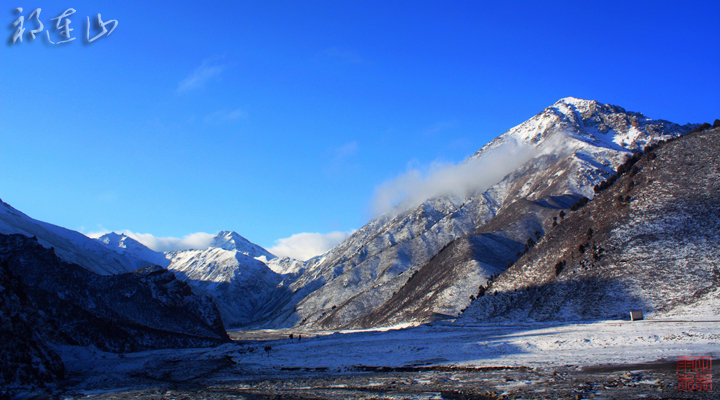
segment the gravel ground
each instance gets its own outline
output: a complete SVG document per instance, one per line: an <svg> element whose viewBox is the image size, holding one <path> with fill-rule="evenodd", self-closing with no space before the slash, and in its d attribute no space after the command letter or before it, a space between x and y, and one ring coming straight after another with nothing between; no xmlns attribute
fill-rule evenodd
<svg viewBox="0 0 720 400"><path fill-rule="evenodd" d="M713 399L718 397L718 391L706 392L682 392L677 390L677 378L674 362L643 365L607 366L580 369L571 367L547 368L431 368L409 371L360 372L341 376L321 376L287 379L272 379L205 386L190 384L184 384L140 390L93 395L82 398L107 400L114 399L387 399L612 399L630 399L635 398L658 399L676 398L683 399ZM713 380L717 382L717 373Z"/></svg>
<svg viewBox="0 0 720 400"><path fill-rule="evenodd" d="M712 382L719 382L717 374L720 348L717 321L674 320L633 323L618 321L576 324L545 324L454 326L429 326L382 332L303 332L303 340L289 339L289 331L250 331L230 334L237 342L213 348L147 351L120 355L73 347L60 349L70 377L55 391L56 398L119 399L539 399L575 399L690 398L709 399L720 398L717 388L711 392L686 392L677 390L677 356L706 355L716 360Z"/></svg>

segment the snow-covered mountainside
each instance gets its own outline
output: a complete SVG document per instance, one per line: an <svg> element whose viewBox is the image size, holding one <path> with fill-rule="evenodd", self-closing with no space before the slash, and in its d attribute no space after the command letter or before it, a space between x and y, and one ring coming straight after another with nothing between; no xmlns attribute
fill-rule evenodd
<svg viewBox="0 0 720 400"><path fill-rule="evenodd" d="M659 140L681 135L692 128L660 120L651 120L638 113L628 112L620 107L572 98L564 98L524 123L513 128L485 146L467 161L487 157L507 144L515 143L531 149L528 159L504 177L463 197L452 195L433 197L408 210L395 210L372 220L319 260L308 264L301 276L291 285L292 299L271 324L278 325L302 324L321 327L362 327L426 321L438 314L456 315L469 304L479 285L484 284L491 275L499 274L519 257L525 246L540 239L548 227L546 221L560 209L566 209L583 196L593 197L593 186L612 174L613 169L634 151ZM445 247L447 252L442 258L433 260ZM507 159L508 164L516 163L516 159ZM450 244L460 238L465 241Z"/></svg>
<svg viewBox="0 0 720 400"><path fill-rule="evenodd" d="M282 275L297 275L303 272L307 262L288 257L276 257L266 263L269 268L275 272Z"/></svg>
<svg viewBox="0 0 720 400"><path fill-rule="evenodd" d="M169 268L181 279L186 281L197 291L213 298L221 313L226 327L249 326L267 318L281 305L287 300L288 289L282 284L284 279L301 267L302 263L291 259L279 259L261 247L250 242L235 232L223 231L218 233L207 249L174 251L166 254L170 261Z"/></svg>
<svg viewBox="0 0 720 400"><path fill-rule="evenodd" d="M720 186L720 127L690 134L648 150L636 163L630 162L620 169L621 175L609 186L598 187L599 193L585 206L556 219L559 223L509 269L496 278L458 320L458 324L500 320L591 320L617 318L628 318L629 309L640 309L651 318L691 315L695 318L717 319L720 314Z"/></svg>
<svg viewBox="0 0 720 400"><path fill-rule="evenodd" d="M296 278L305 267L305 262L286 257L277 257L265 249L253 243L234 231L222 231L217 233L208 246L202 249L190 249L160 253L153 251L125 234L109 233L96 239L115 252L143 262L147 265L158 265L163 266L174 272L178 278L187 282L198 292L211 297L220 310L225 324L230 327L240 327L249 326L268 319L276 309L288 301L288 291L287 284Z"/></svg>
<svg viewBox="0 0 720 400"><path fill-rule="evenodd" d="M96 239L114 251L124 255L128 255L138 260L142 260L145 265L159 265L165 267L169 264L169 261L164 254L154 251L132 238L124 234L119 234L114 232L110 232L99 237Z"/></svg>
<svg viewBox="0 0 720 400"><path fill-rule="evenodd" d="M37 237L39 243L48 248L53 248L56 254L64 261L77 264L95 273L107 275L133 271L157 263L154 261L136 257L133 253L123 251L117 247L111 250L104 244L88 237L78 232L48 223L36 220L15 209L8 204L0 201L0 234L19 234L31 237Z"/></svg>

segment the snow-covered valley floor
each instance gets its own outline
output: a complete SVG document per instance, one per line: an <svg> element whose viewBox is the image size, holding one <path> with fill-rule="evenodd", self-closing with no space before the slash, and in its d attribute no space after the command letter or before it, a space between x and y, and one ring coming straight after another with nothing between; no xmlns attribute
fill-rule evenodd
<svg viewBox="0 0 720 400"><path fill-rule="evenodd" d="M521 398L564 397L627 398L641 396L652 398L714 398L718 392L678 392L675 365L678 356L712 356L715 365L713 380L717 387L720 352L720 320L689 320L604 321L589 323L479 324L471 326L436 325L384 331L307 332L277 330L230 332L237 342L214 348L150 351L120 355L70 347L59 348L71 377L61 392L70 396L101 398L468 398Z"/></svg>

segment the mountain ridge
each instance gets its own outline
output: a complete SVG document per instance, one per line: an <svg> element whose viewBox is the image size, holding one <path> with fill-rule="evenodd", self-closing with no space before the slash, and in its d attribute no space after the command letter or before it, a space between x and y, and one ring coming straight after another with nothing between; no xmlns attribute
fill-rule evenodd
<svg viewBox="0 0 720 400"><path fill-rule="evenodd" d="M360 328L369 327L361 321L397 294L415 272L452 241L466 236L504 213L506 222L497 233L521 253L527 239L537 240L536 233L542 236L546 217L556 212L559 204L552 204L556 199L569 198L569 205L583 197L592 197L592 187L608 177L625 156L648 144L685 133L694 126L682 126L665 121L648 119L638 113L627 112L620 107L605 105L592 101L564 98L527 121L511 129L481 148L471 159L493 150L508 142L520 141L538 150L532 160L483 191L472 193L464 200L448 197L431 198L415 208L395 216L383 215L372 220L327 254L321 262L310 264L293 285L293 310L273 322L278 325L299 324L323 328ZM427 314L434 314L435 308L454 315L469 304L469 295L491 275L508 266L481 260L472 269L476 278L463 282L447 283L457 294L443 296L427 310ZM460 293L467 293L468 299L447 308ZM396 322L415 323L423 322L427 316ZM539 147L544 143L552 143L548 152Z"/></svg>
<svg viewBox="0 0 720 400"><path fill-rule="evenodd" d="M108 251L108 247L104 244L78 232L45 222L34 219L21 212L4 202L0 202L0 234L21 234L28 237L37 237L40 243L47 248L53 248L58 255L66 261L78 264L89 270L100 274L107 275L128 272L145 267L152 264L144 260L136 257L131 254L122 254L116 251Z"/></svg>

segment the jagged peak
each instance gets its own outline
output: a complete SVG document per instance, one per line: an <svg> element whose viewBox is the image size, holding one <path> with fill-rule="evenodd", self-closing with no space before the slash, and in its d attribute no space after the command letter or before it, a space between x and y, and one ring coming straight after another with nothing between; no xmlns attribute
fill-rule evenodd
<svg viewBox="0 0 720 400"><path fill-rule="evenodd" d="M549 107L544 110L542 114L547 114L548 112L557 114L559 113L572 120L576 120L576 114L580 114L584 119L593 115L618 113L635 114L639 116L641 115L637 113L628 113L624 108L613 105L601 103L596 100L589 100L572 97L566 97L559 100Z"/></svg>
<svg viewBox="0 0 720 400"><path fill-rule="evenodd" d="M549 107L544 110L541 114L550 111L566 115L571 119L575 119L573 117L577 112L584 118L588 118L602 114L622 114L639 118L645 120L651 120L644 115L638 112L628 111L624 108L618 105L602 103L595 100L589 100L572 97L566 97L559 100Z"/></svg>
<svg viewBox="0 0 720 400"><path fill-rule="evenodd" d="M221 248L227 250L234 250L240 247L244 248L252 245L253 244L241 235L234 231L223 230L217 233L213 239L209 247Z"/></svg>
<svg viewBox="0 0 720 400"><path fill-rule="evenodd" d="M265 249L251 242L235 231L224 230L217 233L210 244L208 248L218 248L231 251L237 251L251 257L256 258L265 256L266 261L276 257Z"/></svg>
<svg viewBox="0 0 720 400"><path fill-rule="evenodd" d="M129 244L135 246L141 246L146 247L136 240L132 238L124 233L112 232L107 232L96 239L108 245L113 246L124 248Z"/></svg>
<svg viewBox="0 0 720 400"><path fill-rule="evenodd" d="M155 251L151 249L144 244L123 232L108 232L97 238L95 240L99 241L112 250L121 254L127 253L145 262L166 266L169 262L164 254Z"/></svg>
<svg viewBox="0 0 720 400"><path fill-rule="evenodd" d="M99 237L99 238L116 239L122 239L130 237L123 233L119 233L112 231L114 232L110 232L106 233Z"/></svg>
<svg viewBox="0 0 720 400"><path fill-rule="evenodd" d="M574 97L566 97L559 99L555 104L555 105L560 104L564 104L578 106L586 106L590 104L600 104L595 100L590 100L582 99Z"/></svg>

